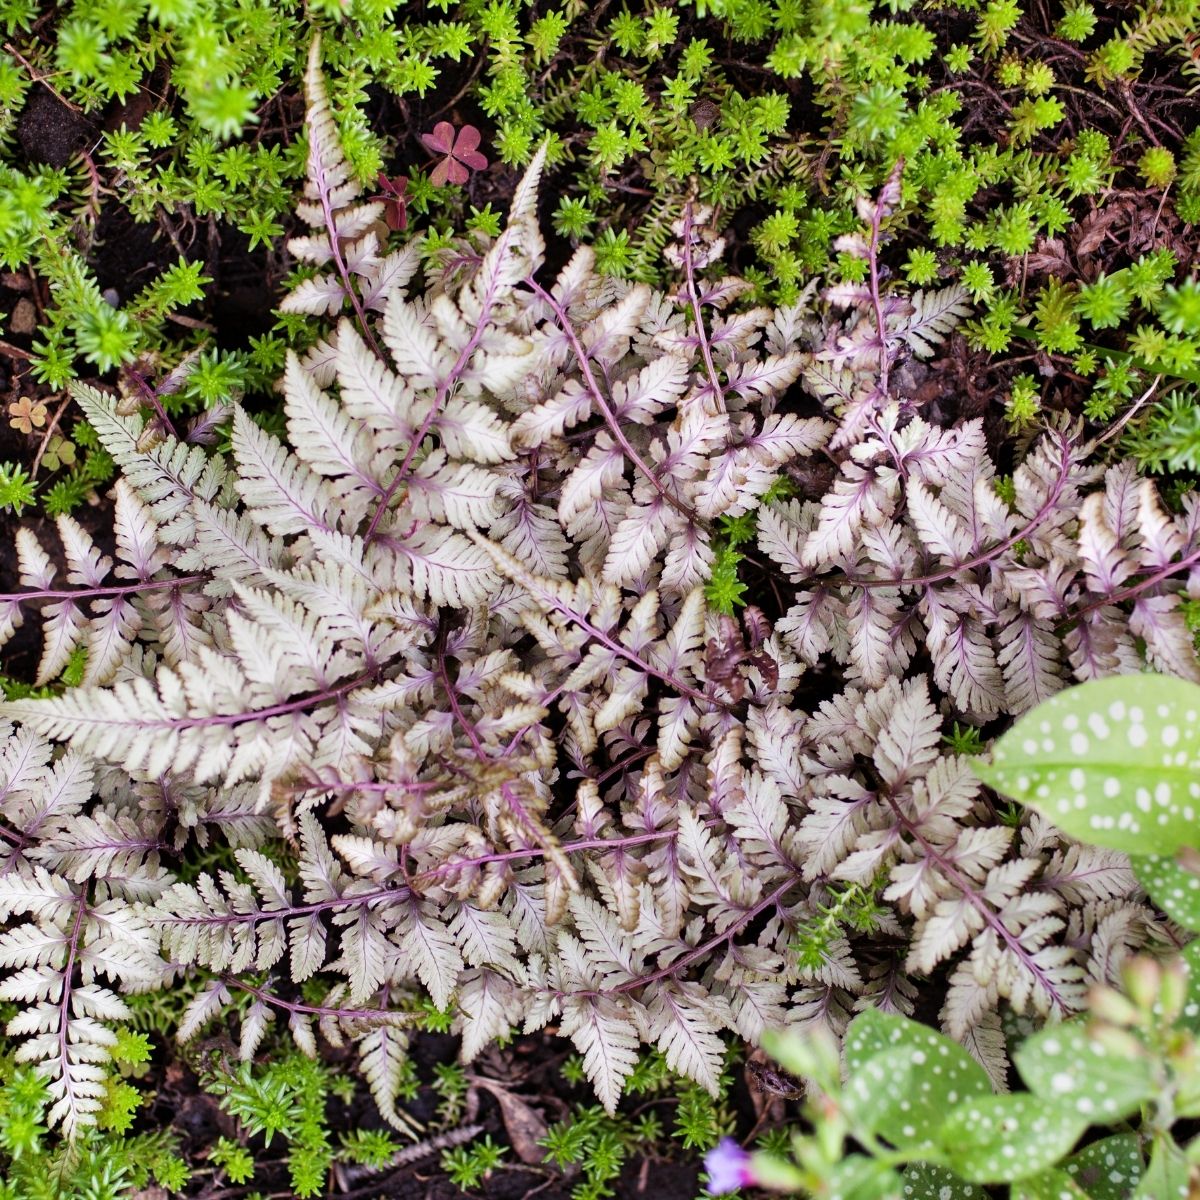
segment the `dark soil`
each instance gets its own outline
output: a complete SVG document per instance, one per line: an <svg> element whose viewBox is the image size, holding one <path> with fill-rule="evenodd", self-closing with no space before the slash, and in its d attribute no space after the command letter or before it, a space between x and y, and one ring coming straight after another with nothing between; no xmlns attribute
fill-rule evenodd
<svg viewBox="0 0 1200 1200"><path fill-rule="evenodd" d="M346 1166L336 1168L333 1195L389 1200L458 1200L465 1195L441 1170L439 1137L460 1128L472 1137L486 1136L511 1146L504 1162L476 1193L488 1200L567 1200L581 1178L576 1168L564 1171L527 1160L539 1154L533 1140L550 1124L568 1117L575 1103L592 1103L591 1097L565 1084L560 1069L567 1054L564 1044L545 1036L517 1038L505 1052L491 1051L472 1068L480 1085L471 1087L459 1125L443 1130L437 1120L438 1096L427 1086L403 1110L426 1129L428 1139L403 1152L408 1162L378 1171ZM139 1128L171 1131L194 1169L203 1167L205 1154L219 1136L236 1137L235 1124L202 1089L192 1061L170 1057L154 1068L154 1101L138 1118ZM699 1187L700 1155L679 1152L676 1157L633 1157L627 1161L613 1187L618 1200L694 1200ZM280 1141L265 1149L258 1138L251 1141L257 1164L254 1188L279 1200L290 1195L286 1160ZM385 1128L362 1087L349 1105L334 1099L327 1106L328 1128L333 1139L356 1129ZM423 1033L415 1038L411 1053L422 1078L430 1078L434 1064L453 1062L457 1049L456 1038ZM217 1182L201 1171L185 1194L198 1200L232 1200L248 1190ZM758 1092L758 1083L743 1083L737 1094L744 1102L747 1127L754 1125L766 1100ZM198 1052L209 1060L233 1053L233 1044L208 1042ZM665 1127L672 1121L660 1100L651 1099L640 1108L657 1107ZM498 1089L513 1097L508 1114L495 1097ZM332 1058L347 1058L347 1052L330 1051ZM756 1088L757 1105L751 1098L749 1086Z"/></svg>
<svg viewBox="0 0 1200 1200"><path fill-rule="evenodd" d="M64 102L46 87L35 87L31 91L24 110L17 122L17 134L18 140L29 162L59 168L66 167L74 155L85 148L89 139L95 135L95 126L89 118Z"/></svg>

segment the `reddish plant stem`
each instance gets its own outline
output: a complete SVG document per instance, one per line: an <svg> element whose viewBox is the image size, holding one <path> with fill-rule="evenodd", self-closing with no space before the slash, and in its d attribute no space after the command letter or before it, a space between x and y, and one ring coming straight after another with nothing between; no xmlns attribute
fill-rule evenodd
<svg viewBox="0 0 1200 1200"><path fill-rule="evenodd" d="M264 709L247 712L216 714L200 717L184 717L161 721L151 721L142 723L151 728L175 730L224 725L236 725L252 721L258 721L303 710L312 706L336 700L375 678L377 672L369 671L339 685Z"/></svg>
<svg viewBox="0 0 1200 1200"><path fill-rule="evenodd" d="M393 888L384 888L376 891L353 896L340 896L317 902L274 910L263 910L229 915L216 913L199 917L173 917L157 919L155 923L160 926L181 925L204 927L243 924L253 924L263 921L278 921L345 908L363 907L382 901L397 901L411 898L411 889L406 885L399 885Z"/></svg>
<svg viewBox="0 0 1200 1200"><path fill-rule="evenodd" d="M381 495L364 537L365 543L369 543L376 537L378 526L394 495L407 479L412 462L422 442L432 428L450 393L480 342L491 314L492 300L490 295L483 307L477 324L469 340L462 350L446 378L438 386L434 400L420 427L414 435L398 470Z"/></svg>
<svg viewBox="0 0 1200 1200"><path fill-rule="evenodd" d="M879 257L882 223L885 213L885 199L892 188L899 190L903 159L899 159L891 171L875 204L872 215L868 255L869 273L869 288L879 344L879 378L876 385L876 395L885 403L889 392L891 361L888 348L886 319L884 314L879 269ZM885 434L879 423L877 410L869 415L868 423L879 439L884 442L901 476L906 478L907 472L890 434Z"/></svg>
<svg viewBox="0 0 1200 1200"><path fill-rule="evenodd" d="M474 723L469 720L463 711L459 702L456 689L451 681L445 660L444 648L439 646L435 655L438 672L449 702L452 714L470 741L477 758L483 763L489 762L489 756L483 746Z"/></svg>
<svg viewBox="0 0 1200 1200"><path fill-rule="evenodd" d="M313 792L423 792L436 790L451 785L446 781L433 780L403 782L383 780L362 780L354 781L315 782L307 784L298 784L290 785L280 790L291 795L297 795Z"/></svg>
<svg viewBox="0 0 1200 1200"><path fill-rule="evenodd" d="M330 201L329 190L322 180L319 189L322 213L329 239L332 257L348 299L349 298L365 340L377 358L384 359L383 354L374 336L357 292L352 281L343 255Z"/></svg>
<svg viewBox="0 0 1200 1200"><path fill-rule="evenodd" d="M618 656L624 658L636 666L644 673L665 683L680 693L699 702L720 705L720 702L708 696L673 676L654 667L610 635L596 626L585 616L576 612L556 597L544 597L551 607Z"/></svg>
<svg viewBox="0 0 1200 1200"><path fill-rule="evenodd" d="M29 844L30 838L26 835L4 824L0 824L0 837L11 843L14 847L23 848Z"/></svg>
<svg viewBox="0 0 1200 1200"><path fill-rule="evenodd" d="M205 574L195 574L170 579L152 580L129 585L119 585L78 589L45 589L15 593L0 593L0 603L39 600L72 600L78 602L83 600L102 599L205 582L209 577Z"/></svg>
<svg viewBox="0 0 1200 1200"><path fill-rule="evenodd" d="M972 905L1025 968L1040 984L1052 1004L1064 1015L1070 1014L1070 1007L1017 936L1011 932L997 913L978 893L969 879L959 871L957 867L929 842L903 811L895 798L889 794L886 798L896 817L901 829L915 840L926 856L960 891L965 899Z"/></svg>
<svg viewBox="0 0 1200 1200"><path fill-rule="evenodd" d="M1180 572L1200 563L1200 548L1176 563L1171 563L1154 572L1142 580L1111 595L1094 601L1077 610L1071 615L1071 619L1077 620L1102 607L1113 605L1135 598L1147 589Z"/></svg>
<svg viewBox="0 0 1200 1200"><path fill-rule="evenodd" d="M263 1003L280 1008L290 1013L321 1018L335 1017L339 1019L364 1020L388 1018L388 1024L396 1024L395 1017L399 1015L409 1016L414 1023L420 1018L420 1014L394 1009L374 1009L334 1008L289 1001L262 988L250 984L233 976L223 975L221 980L226 984L252 995Z"/></svg>
<svg viewBox="0 0 1200 1200"><path fill-rule="evenodd" d="M692 963L707 956L730 939L749 923L772 906L777 905L797 881L791 876L787 881L780 885L766 897L740 915L729 928L689 951L666 966L650 974L596 992L572 993L577 996L601 996L627 993L674 976Z"/></svg>
<svg viewBox="0 0 1200 1200"><path fill-rule="evenodd" d="M69 1041L70 1004L73 993L73 977L78 955L79 944L87 914L87 903L83 893L76 893L77 902L68 943L68 951L62 973L62 993L59 1004L59 1018L58 1041L64 1097L68 1099L72 1114L76 1107L75 1095L71 1080L71 1063Z"/></svg>
<svg viewBox="0 0 1200 1200"><path fill-rule="evenodd" d="M547 856L546 848L536 847L532 848L485 854L471 859L441 864L421 873L413 878L413 887L418 887L449 874L468 868L483 866L495 862L506 862L526 858L539 858ZM632 846L675 839L678 834L674 830L655 833L647 833L612 839L595 838L562 844L557 847L557 852L567 854L593 850L622 850Z"/></svg>
<svg viewBox="0 0 1200 1200"><path fill-rule="evenodd" d="M587 354L567 314L557 300L531 277L527 277L525 283L552 311L559 326L570 342L588 389L610 432L624 453L649 481L662 500L678 511L689 523L696 524L698 520L694 512L665 488L658 476L629 441L601 390L591 369Z"/></svg>
<svg viewBox="0 0 1200 1200"><path fill-rule="evenodd" d="M875 204L871 222L869 248L869 288L879 343L879 371L878 390L882 397L887 397L890 378L890 359L888 355L886 321L883 311L879 270L879 254L882 222L884 214L883 193ZM893 181L890 177L883 190L885 194ZM896 175L896 168L891 175Z"/></svg>
<svg viewBox="0 0 1200 1200"><path fill-rule="evenodd" d="M164 430L175 440L180 440L173 425L161 403L158 393L140 372L131 367L123 367L123 372L135 385L145 402L149 404L153 409Z"/></svg>
<svg viewBox="0 0 1200 1200"><path fill-rule="evenodd" d="M1033 532L1046 518L1054 508L1061 494L1069 467L1069 443L1062 439L1062 469L1048 497L1034 517L1015 534L966 561L927 575L892 580L868 579L852 576L845 576L844 581L855 586L866 588L923 586L944 581L962 572L983 565L1006 551Z"/></svg>

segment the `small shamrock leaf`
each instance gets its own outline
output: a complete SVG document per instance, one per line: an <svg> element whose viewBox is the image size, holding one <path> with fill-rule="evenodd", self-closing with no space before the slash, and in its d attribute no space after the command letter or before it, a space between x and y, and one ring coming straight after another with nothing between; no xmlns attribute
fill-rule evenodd
<svg viewBox="0 0 1200 1200"><path fill-rule="evenodd" d="M1066 690L1025 715L994 745L991 763L974 763L977 774L995 789L1034 808L1067 833L1082 840L1134 854L1168 854L1197 842L1197 815L1200 811L1200 687L1182 680L1152 675L1099 679Z"/></svg>
<svg viewBox="0 0 1200 1200"><path fill-rule="evenodd" d="M480 130L469 124L456 131L452 123L443 121L436 124L432 133L421 134L421 140L429 151L443 157L430 174L430 182L437 186L442 186L448 182L457 186L467 182L471 171L480 171L487 167L488 161L484 155L477 150L481 140Z"/></svg>
<svg viewBox="0 0 1200 1200"><path fill-rule="evenodd" d="M21 397L9 404L8 411L10 418L10 426L22 433L29 434L33 432L34 427L40 428L45 424L47 413L46 405L40 401L34 401L28 397Z"/></svg>
<svg viewBox="0 0 1200 1200"><path fill-rule="evenodd" d="M1136 1111L1143 1102L1154 1097L1158 1089L1150 1060L1122 1056L1091 1038L1082 1022L1073 1021L1045 1029L1027 1038L1014 1055L1014 1064L1030 1091L1043 1100L1087 1120L1111 1124Z"/></svg>
<svg viewBox="0 0 1200 1200"><path fill-rule="evenodd" d="M390 178L380 171L377 180L381 194L377 198L385 203L385 222L391 230L402 232L407 228L408 178L402 175Z"/></svg>
<svg viewBox="0 0 1200 1200"><path fill-rule="evenodd" d="M70 466L76 463L76 448L73 442L57 434L51 437L43 457L42 462L48 470L53 471L65 465Z"/></svg>
<svg viewBox="0 0 1200 1200"><path fill-rule="evenodd" d="M1029 1095L978 1096L957 1107L943 1123L937 1135L950 1167L968 1180L982 1183L1022 1180L1051 1168L1072 1148L1088 1124L1086 1119L1054 1103Z"/></svg>

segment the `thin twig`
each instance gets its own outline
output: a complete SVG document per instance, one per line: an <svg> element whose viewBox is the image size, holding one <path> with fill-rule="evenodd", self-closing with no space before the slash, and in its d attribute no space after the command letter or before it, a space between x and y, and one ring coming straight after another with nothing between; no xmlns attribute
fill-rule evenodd
<svg viewBox="0 0 1200 1200"><path fill-rule="evenodd" d="M693 227L692 205L689 200L685 208L682 252L685 272L685 285L695 324L697 339L713 393L714 403L718 412L724 410L724 395L714 363L695 283L694 266L691 239Z"/></svg>
<svg viewBox="0 0 1200 1200"><path fill-rule="evenodd" d="M5 50L13 55L26 69L34 81L40 84L53 94L62 104L74 112L78 113L83 112L81 108L69 100L48 81L48 77L41 74L15 47L11 42L7 42L3 45Z"/></svg>
<svg viewBox="0 0 1200 1200"><path fill-rule="evenodd" d="M4 340L0 340L0 353L26 361L33 361L33 355L29 352L13 345Z"/></svg>
<svg viewBox="0 0 1200 1200"><path fill-rule="evenodd" d="M68 393L63 399L57 408L51 421L45 430L40 444L30 469L31 478L36 478L38 469L49 444L50 439L54 434L71 398Z"/></svg>
<svg viewBox="0 0 1200 1200"><path fill-rule="evenodd" d="M1155 377L1149 387L1109 429L1095 440L1093 449L1097 448L1117 434L1145 404L1152 396L1161 382L1163 377L1160 375Z"/></svg>

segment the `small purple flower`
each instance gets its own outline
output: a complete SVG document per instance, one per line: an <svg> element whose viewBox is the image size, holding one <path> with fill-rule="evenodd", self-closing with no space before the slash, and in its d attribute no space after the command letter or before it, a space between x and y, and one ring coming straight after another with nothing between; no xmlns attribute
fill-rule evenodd
<svg viewBox="0 0 1200 1200"><path fill-rule="evenodd" d="M707 1152L704 1162L708 1178L706 1189L710 1195L723 1195L754 1184L755 1180L750 1168L750 1155L733 1139L725 1136L715 1148Z"/></svg>

